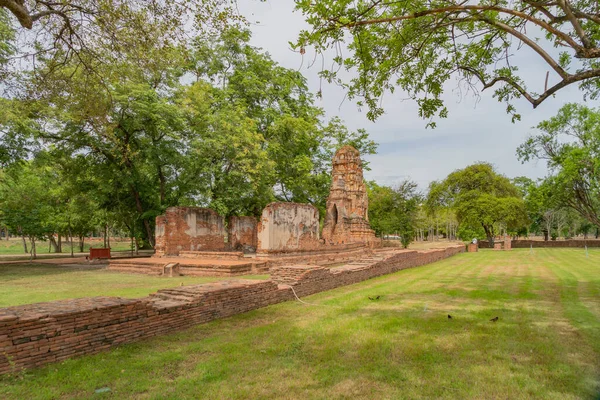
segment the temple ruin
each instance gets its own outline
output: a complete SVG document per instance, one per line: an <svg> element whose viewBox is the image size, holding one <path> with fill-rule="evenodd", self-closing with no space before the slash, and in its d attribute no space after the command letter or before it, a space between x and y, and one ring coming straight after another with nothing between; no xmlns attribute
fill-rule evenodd
<svg viewBox="0 0 600 400"><path fill-rule="evenodd" d="M113 270L173 277L180 275L226 276L269 273L269 280L242 279L167 288L142 298L101 297L73 299L0 308L0 376L85 354L93 354L112 347L183 329L202 323L350 284L443 259L465 251L464 245L418 251L393 248L378 248L380 244L368 222L368 203L359 155L356 149L346 146L337 152L333 161L333 181L327 204L327 212L321 239L319 212L313 205L293 203L271 203L264 208L260 219L234 216L227 221L213 210L196 207L172 207L156 219L156 254L151 258L111 259L109 269Z"/></svg>
<svg viewBox="0 0 600 400"><path fill-rule="evenodd" d="M363 243L374 244L377 240L375 233L370 227L368 219L368 199L363 174L362 163L358 150L350 146L344 146L337 151L333 159L332 172L332 183L326 207L327 211L323 232L323 237L326 244Z"/></svg>
<svg viewBox="0 0 600 400"><path fill-rule="evenodd" d="M223 216L210 209L197 207L170 207L164 214L156 218L156 253L149 259L112 260L109 269L171 276L175 272L187 275L205 275L218 276L268 272L270 268L291 263L312 264L327 266L369 255L380 243L368 221L368 200L360 155L356 149L350 146L344 146L337 151L332 161L332 181L322 235L320 231L319 209L310 204L277 202L269 204L264 208L260 220L250 216L231 216L226 224Z"/></svg>

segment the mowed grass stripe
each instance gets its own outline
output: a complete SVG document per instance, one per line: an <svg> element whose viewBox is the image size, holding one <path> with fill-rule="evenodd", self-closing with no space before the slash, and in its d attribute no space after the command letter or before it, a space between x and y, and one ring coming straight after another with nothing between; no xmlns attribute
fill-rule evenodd
<svg viewBox="0 0 600 400"><path fill-rule="evenodd" d="M560 298L564 311L565 316L569 319L570 323L584 334L588 339L588 341L598 355L600 355L600 327L599 320L600 316L594 312L598 307L599 298L590 299L586 302L581 301L579 288L581 284L577 277L582 275L588 276L590 270L595 270L600 272L599 264L595 264L585 262L576 254L563 253L552 257L549 264L550 268L560 281ZM568 267L567 260L571 260L573 264L577 265L577 271Z"/></svg>
<svg viewBox="0 0 600 400"><path fill-rule="evenodd" d="M354 285L307 297L306 301L325 305L309 306L294 302L280 304L140 343L121 347L110 352L74 360L33 371L24 376L0 380L0 398L91 398L98 387L110 386L113 398L158 399L213 398L218 399L264 398L307 399L437 398L446 399L575 399L596 398L599 393L598 347L593 344L595 339L572 323L573 314L580 316L582 306L577 290L578 277L563 273L577 267L577 258L567 250L552 249L530 255L527 251L499 252L489 251L462 255L430 265L407 270ZM590 328L600 330L599 320L588 311L586 322ZM587 262L582 273L592 276L597 267ZM369 301L367 295L382 294L381 301ZM494 315L501 317L496 324L488 320ZM446 319L448 309L454 315L452 320Z"/></svg>

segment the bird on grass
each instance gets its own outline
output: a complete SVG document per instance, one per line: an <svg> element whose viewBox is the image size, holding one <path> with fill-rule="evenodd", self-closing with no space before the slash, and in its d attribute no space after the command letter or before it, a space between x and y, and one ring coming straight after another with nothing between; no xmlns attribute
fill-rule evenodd
<svg viewBox="0 0 600 400"><path fill-rule="evenodd" d="M489 320L492 322L494 322L498 321L499 317L497 316Z"/></svg>
<svg viewBox="0 0 600 400"><path fill-rule="evenodd" d="M379 295L375 297L372 297L368 296L369 300L373 301L378 300L380 299L380 295Z"/></svg>
<svg viewBox="0 0 600 400"><path fill-rule="evenodd" d="M447 317L448 319L452 319L452 317L449 313Z"/></svg>

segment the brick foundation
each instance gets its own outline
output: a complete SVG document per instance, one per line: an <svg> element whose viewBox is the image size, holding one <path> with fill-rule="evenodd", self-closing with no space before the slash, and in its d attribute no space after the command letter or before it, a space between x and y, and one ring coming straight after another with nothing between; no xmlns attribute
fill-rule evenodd
<svg viewBox="0 0 600 400"><path fill-rule="evenodd" d="M162 290L145 298L131 299L100 297L57 301L4 308L0 309L0 375L51 363L82 355L97 353L115 346L187 328L197 324L294 299L290 284L299 296L303 296L359 282L371 278L440 260L465 251L463 244L449 248L424 251L377 251L371 256L342 267L332 269L316 266L284 266L274 268L271 280L264 281L238 280L180 287Z"/></svg>

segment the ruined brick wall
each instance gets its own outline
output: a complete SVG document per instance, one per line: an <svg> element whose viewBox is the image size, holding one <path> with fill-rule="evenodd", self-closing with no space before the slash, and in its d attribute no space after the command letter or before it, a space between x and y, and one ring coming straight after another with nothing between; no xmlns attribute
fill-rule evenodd
<svg viewBox="0 0 600 400"><path fill-rule="evenodd" d="M229 218L228 225L228 242L231 250L235 250L252 249L256 250L258 244L257 229L257 225L258 223L256 218L249 216L233 216Z"/></svg>
<svg viewBox="0 0 600 400"><path fill-rule="evenodd" d="M0 374L16 372L24 368L32 368L86 354L93 354L118 345L186 328L216 319L230 316L273 304L294 299L290 284L299 296L303 296L358 282L378 276L440 260L464 251L466 246L458 245L452 248L421 251L380 252L381 258L368 263L331 269L315 266L287 266L274 269L271 280L263 281L238 280L180 287L162 290L148 297L136 299L102 297L67 300L4 308L0 309Z"/></svg>
<svg viewBox="0 0 600 400"><path fill-rule="evenodd" d="M195 207L171 207L166 210L165 215L156 217L156 227L155 231L156 245L156 255L178 255L180 251L225 250L225 235L224 222L223 218L214 211L210 209Z"/></svg>
<svg viewBox="0 0 600 400"><path fill-rule="evenodd" d="M0 309L0 374L10 373L82 355L96 353L115 346L190 327L194 325L229 316L290 299L289 294L278 290L277 284L271 281L239 281L228 283L218 283L177 288L177 299L188 299L175 301L169 299L169 294L159 292L152 296L140 299L130 299L102 297L57 301Z"/></svg>
<svg viewBox="0 0 600 400"><path fill-rule="evenodd" d="M165 233L167 222L166 216L162 215L156 217L155 222L155 256L162 256L165 254L166 244L166 240Z"/></svg>
<svg viewBox="0 0 600 400"><path fill-rule="evenodd" d="M281 284L292 285L298 296L304 296L356 283L379 276L427 264L447 258L465 251L465 246L459 245L443 249L437 249L422 251L398 251L380 261L374 261L370 264L349 265L332 269L324 267L308 265L275 267L271 269L271 279Z"/></svg>
<svg viewBox="0 0 600 400"><path fill-rule="evenodd" d="M332 161L332 183L326 207L327 210L322 235L326 244L338 244L359 242L380 245L380 241L376 239L374 232L370 227L368 220L368 199L363 174L362 163L359 152L351 146L343 146L336 153Z"/></svg>
<svg viewBox="0 0 600 400"><path fill-rule="evenodd" d="M312 250L320 247L319 236L319 213L317 208L311 205L295 203L271 203L264 208L258 227L258 252L282 252L304 250Z"/></svg>

